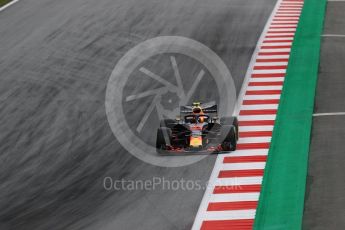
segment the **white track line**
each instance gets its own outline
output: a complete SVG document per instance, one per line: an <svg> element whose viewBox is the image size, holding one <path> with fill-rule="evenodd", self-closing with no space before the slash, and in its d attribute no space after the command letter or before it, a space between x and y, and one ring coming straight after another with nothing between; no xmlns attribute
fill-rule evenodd
<svg viewBox="0 0 345 230"><path fill-rule="evenodd" d="M272 125L269 125L265 126L240 126L240 132L247 132L264 131L273 131L273 127ZM245 150L248 151L250 150ZM239 149L238 151L240 151Z"/></svg>
<svg viewBox="0 0 345 230"><path fill-rule="evenodd" d="M252 82L279 82L284 81L285 78L283 77L267 77L263 78L253 78L249 81Z"/></svg>
<svg viewBox="0 0 345 230"><path fill-rule="evenodd" d="M257 162L253 163L241 163L223 164L221 166L221 170L239 170L256 169L264 169L266 164L265 162ZM218 172L217 175L215 176L218 176Z"/></svg>
<svg viewBox="0 0 345 230"><path fill-rule="evenodd" d="M261 104L257 105L242 105L242 110L255 110L270 109L276 109L278 108L278 104ZM242 129L241 130L242 132Z"/></svg>
<svg viewBox="0 0 345 230"><path fill-rule="evenodd" d="M335 112L331 113L317 113L313 114L314 117L325 116L344 116L345 114L345 112Z"/></svg>
<svg viewBox="0 0 345 230"><path fill-rule="evenodd" d="M205 215L203 220L226 220L245 219L252 219L256 216L255 215L256 210L250 209L252 210L247 210L223 211L219 211L207 212Z"/></svg>
<svg viewBox="0 0 345 230"><path fill-rule="evenodd" d="M20 0L14 0L10 2L0 8L0 12L4 10L14 4Z"/></svg>
<svg viewBox="0 0 345 230"><path fill-rule="evenodd" d="M266 143L270 142L272 137L252 137L248 138L240 138L237 143L240 144L257 143Z"/></svg>
<svg viewBox="0 0 345 230"><path fill-rule="evenodd" d="M279 41L290 40L288 41L293 42L293 39L291 38L277 37L273 38L266 38L266 41Z"/></svg>
<svg viewBox="0 0 345 230"><path fill-rule="evenodd" d="M232 153L231 155L234 156L256 156L260 155L264 156L268 154L268 149L258 149L260 150L254 149L256 150L238 150ZM243 129L242 127L241 130Z"/></svg>
<svg viewBox="0 0 345 230"><path fill-rule="evenodd" d="M264 53L279 52L290 52L291 50L291 48L279 48L275 49L262 49L260 53Z"/></svg>
<svg viewBox="0 0 345 230"><path fill-rule="evenodd" d="M274 95L245 95L244 98L246 100L257 100L272 99L280 99L280 95L278 94Z"/></svg>
<svg viewBox="0 0 345 230"><path fill-rule="evenodd" d="M292 41L288 42L266 42L262 44L265 46L290 46L292 45Z"/></svg>
<svg viewBox="0 0 345 230"><path fill-rule="evenodd" d="M210 202L222 202L225 200L230 201L228 202L245 201L257 201L260 193L256 192L257 193L246 193L222 194L215 194L215 195L211 197Z"/></svg>
<svg viewBox="0 0 345 230"><path fill-rule="evenodd" d="M269 120L275 120L276 116L277 115L250 115L246 116L242 115L237 118L241 121L252 121Z"/></svg>
<svg viewBox="0 0 345 230"><path fill-rule="evenodd" d="M260 74L276 73L286 73L286 69L276 69L278 70L272 69L274 70L253 70L252 74L253 73L254 74L258 74L262 73Z"/></svg>
<svg viewBox="0 0 345 230"><path fill-rule="evenodd" d="M281 90L282 88L282 86L248 86L247 90L252 91L269 90Z"/></svg>
<svg viewBox="0 0 345 230"><path fill-rule="evenodd" d="M320 36L324 37L345 37L345 35L333 34L325 34Z"/></svg>
<svg viewBox="0 0 345 230"><path fill-rule="evenodd" d="M289 57L289 55L260 55L259 53L258 58L259 59L288 59ZM280 37L279 39L281 39Z"/></svg>
<svg viewBox="0 0 345 230"><path fill-rule="evenodd" d="M273 62L275 63L269 62L258 62L254 65L257 66L281 66L286 65L289 63L287 62Z"/></svg>
<svg viewBox="0 0 345 230"><path fill-rule="evenodd" d="M218 186L233 186L244 185L261 184L262 182L262 176L258 176L254 177L243 177L225 178L218 178L216 181L215 185Z"/></svg>
<svg viewBox="0 0 345 230"><path fill-rule="evenodd" d="M294 28L274 28L270 27L270 31L290 31L294 32L297 30Z"/></svg>

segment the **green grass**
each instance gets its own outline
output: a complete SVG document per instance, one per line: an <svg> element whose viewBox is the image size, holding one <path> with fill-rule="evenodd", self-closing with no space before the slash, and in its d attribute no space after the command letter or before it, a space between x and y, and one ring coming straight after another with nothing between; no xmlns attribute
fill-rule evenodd
<svg viewBox="0 0 345 230"><path fill-rule="evenodd" d="M12 1L13 0L0 0L0 7L1 7L8 3Z"/></svg>

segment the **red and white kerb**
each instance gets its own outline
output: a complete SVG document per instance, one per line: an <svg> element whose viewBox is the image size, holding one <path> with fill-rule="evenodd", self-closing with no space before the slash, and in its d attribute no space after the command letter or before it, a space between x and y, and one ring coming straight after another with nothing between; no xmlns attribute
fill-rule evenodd
<svg viewBox="0 0 345 230"><path fill-rule="evenodd" d="M239 112L239 126L240 136L236 152L218 155L216 163L211 176L210 183L212 183L206 191L198 212L192 230L215 230L225 229L238 230L252 229L260 193L262 180L268 152L282 88L288 63L291 47L303 5L303 0L281 0L277 4L259 42L254 67L250 68L251 72L246 90L243 97Z"/></svg>

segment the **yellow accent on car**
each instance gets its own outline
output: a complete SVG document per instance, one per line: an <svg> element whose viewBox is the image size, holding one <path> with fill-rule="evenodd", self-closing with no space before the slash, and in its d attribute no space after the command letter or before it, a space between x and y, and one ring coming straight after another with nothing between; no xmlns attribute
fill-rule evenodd
<svg viewBox="0 0 345 230"><path fill-rule="evenodd" d="M198 147L202 146L202 137L200 136L191 136L190 141L190 146L193 147Z"/></svg>

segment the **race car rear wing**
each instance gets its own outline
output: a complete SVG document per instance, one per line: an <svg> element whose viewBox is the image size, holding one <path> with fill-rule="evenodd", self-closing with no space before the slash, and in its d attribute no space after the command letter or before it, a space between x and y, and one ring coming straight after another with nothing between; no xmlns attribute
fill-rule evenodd
<svg viewBox="0 0 345 230"><path fill-rule="evenodd" d="M206 103L204 104L200 103L200 106L204 114L217 114L218 110L217 108L217 104L214 102L209 102L211 103ZM193 106L180 106L180 114L181 116L191 114L193 114Z"/></svg>

